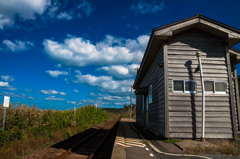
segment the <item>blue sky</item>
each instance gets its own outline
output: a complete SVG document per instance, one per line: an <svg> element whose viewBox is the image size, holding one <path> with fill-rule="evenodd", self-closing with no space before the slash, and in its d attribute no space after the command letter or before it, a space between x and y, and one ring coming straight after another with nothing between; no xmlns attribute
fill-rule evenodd
<svg viewBox="0 0 240 159"><path fill-rule="evenodd" d="M240 16L239 12L240 0L230 0L226 1L216 0L209 1L203 0L199 1L187 0L103 0L99 1L89 0L38 0L34 1L30 0L0 0L0 104L4 95L11 96L10 101L17 105L17 101L22 104L35 105L40 108L62 109L62 110L96 103L101 107L112 107L116 108L121 107L125 104L129 104L130 88L134 81L136 73L135 68L139 67L143 55L152 29L164 25L201 13L205 16L236 28L240 30ZM235 48L240 49L239 43Z"/></svg>

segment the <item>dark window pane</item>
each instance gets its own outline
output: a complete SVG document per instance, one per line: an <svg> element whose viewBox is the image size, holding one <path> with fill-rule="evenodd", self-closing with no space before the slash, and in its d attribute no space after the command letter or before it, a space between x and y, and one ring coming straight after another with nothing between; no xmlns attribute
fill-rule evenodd
<svg viewBox="0 0 240 159"><path fill-rule="evenodd" d="M183 87L183 81L174 81L174 91L183 91L184 90Z"/></svg>
<svg viewBox="0 0 240 159"><path fill-rule="evenodd" d="M214 85L213 87L214 83L213 81L204 81L205 91L209 91L213 92L214 88Z"/></svg>
<svg viewBox="0 0 240 159"><path fill-rule="evenodd" d="M215 88L216 92L225 92L225 83L223 82L215 82Z"/></svg>
<svg viewBox="0 0 240 159"><path fill-rule="evenodd" d="M195 81L185 81L185 91L195 91Z"/></svg>

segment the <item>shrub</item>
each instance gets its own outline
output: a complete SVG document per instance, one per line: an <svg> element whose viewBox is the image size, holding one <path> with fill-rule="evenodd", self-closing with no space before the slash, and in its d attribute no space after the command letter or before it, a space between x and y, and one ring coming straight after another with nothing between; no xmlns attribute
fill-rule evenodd
<svg viewBox="0 0 240 159"><path fill-rule="evenodd" d="M83 107L77 109L74 117L74 110L71 109L63 111L59 110L55 110L47 109L43 110L39 109L34 105L30 107L24 104L22 105L16 105L10 104L10 108L7 108L7 113L5 123L5 128L4 133L0 132L0 147L12 141L18 139L16 140L26 139L30 137L35 137L40 136L53 138L55 132L69 127L76 126L80 130L92 127L94 125L107 121L109 117L107 113L101 109L94 106L90 106L90 105ZM0 122L3 123L3 107L1 104L0 109ZM66 137L73 135L70 129L68 129Z"/></svg>

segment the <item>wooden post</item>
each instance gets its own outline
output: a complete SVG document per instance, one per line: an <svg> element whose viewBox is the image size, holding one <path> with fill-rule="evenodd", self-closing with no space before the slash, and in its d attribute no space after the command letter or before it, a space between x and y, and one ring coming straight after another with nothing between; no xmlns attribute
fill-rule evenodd
<svg viewBox="0 0 240 159"><path fill-rule="evenodd" d="M2 131L4 134L5 121L6 111L6 107L4 107L4 113L3 120Z"/></svg>
<svg viewBox="0 0 240 159"><path fill-rule="evenodd" d="M165 137L168 138L169 138L169 111L168 100L169 102L168 97L168 57L167 46L167 42L164 42L163 51L164 67L164 81L165 89L164 87L165 91L165 102L164 100L165 104Z"/></svg>
<svg viewBox="0 0 240 159"><path fill-rule="evenodd" d="M238 130L240 130L240 115L239 100L239 93L238 80L237 75L236 64L233 64L234 73L235 87L236 102L237 112L238 126Z"/></svg>
<svg viewBox="0 0 240 159"><path fill-rule="evenodd" d="M233 137L235 141L237 138L236 122L235 111L234 104L233 89L232 79L231 68L230 54L228 49L227 44L225 45L226 57L227 66L228 76L229 87L230 97L230 101L231 115L232 123Z"/></svg>

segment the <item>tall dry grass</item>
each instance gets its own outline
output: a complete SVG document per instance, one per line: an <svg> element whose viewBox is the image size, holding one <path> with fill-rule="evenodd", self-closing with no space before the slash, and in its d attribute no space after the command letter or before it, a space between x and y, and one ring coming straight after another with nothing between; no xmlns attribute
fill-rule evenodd
<svg viewBox="0 0 240 159"><path fill-rule="evenodd" d="M98 107L97 111L95 106L90 106L90 105L83 107L77 109L74 114L74 110L69 109L64 111L58 110L44 109L46 110L39 109L34 105L30 107L24 104L20 105L15 105L11 104L7 111L4 134L1 130L0 135L0 158L15 158L18 156L25 155L30 152L58 141L70 136L76 133L108 120L109 117L107 113L99 108ZM3 112L4 110L1 104L0 109L0 124L2 127L3 117Z"/></svg>
<svg viewBox="0 0 240 159"><path fill-rule="evenodd" d="M198 154L222 154L236 156L240 156L240 139L235 140L237 141L229 140L210 140L207 142L212 143L208 146L199 146L189 147L186 151L187 153Z"/></svg>

